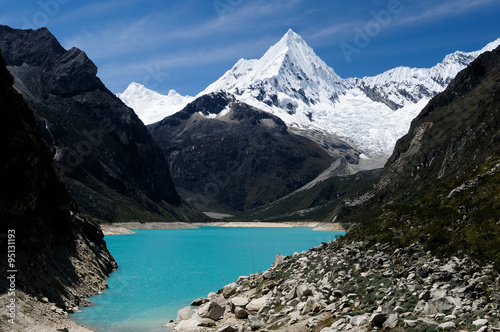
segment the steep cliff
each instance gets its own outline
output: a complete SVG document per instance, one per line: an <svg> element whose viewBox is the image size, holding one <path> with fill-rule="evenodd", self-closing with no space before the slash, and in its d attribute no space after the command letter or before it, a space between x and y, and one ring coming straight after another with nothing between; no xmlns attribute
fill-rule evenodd
<svg viewBox="0 0 500 332"><path fill-rule="evenodd" d="M169 172L169 168L161 151L149 134L146 128L131 109L126 106L106 88L96 75L97 69L85 53L76 48L65 50L47 29L31 30L18 30L0 25L0 46L8 68L15 79L15 86L33 110L42 134L53 152L66 184L84 211L101 220L108 221L186 221L203 219L203 215L184 202L176 192Z"/></svg>
<svg viewBox="0 0 500 332"><path fill-rule="evenodd" d="M32 112L19 94L13 89L13 79L6 68L4 61L0 55L0 138L2 142L0 152L3 161L0 165L0 249L3 262L0 266L0 294L3 304L5 300L18 306L13 319L11 310L2 310L0 326L9 331L26 331L29 326L25 326L25 319L31 312L21 312L22 303L26 302L25 293L52 302L60 309L67 310L76 306L83 306L89 303L86 298L107 287L105 279L116 267L116 263L108 251L100 228L92 219L79 213L77 204L59 176L51 152L40 134ZM10 318L17 324L9 323Z"/></svg>
<svg viewBox="0 0 500 332"><path fill-rule="evenodd" d="M500 185L500 47L480 56L458 75L449 85L445 91L433 98L412 123L409 133L400 139L379 180L373 188L346 201L342 208L334 213L333 218L342 221L363 221L360 227L353 231L351 236L360 238L367 237L404 246L419 240L426 248L441 254L469 253L484 261L494 261L500 267L500 195L498 189Z"/></svg>

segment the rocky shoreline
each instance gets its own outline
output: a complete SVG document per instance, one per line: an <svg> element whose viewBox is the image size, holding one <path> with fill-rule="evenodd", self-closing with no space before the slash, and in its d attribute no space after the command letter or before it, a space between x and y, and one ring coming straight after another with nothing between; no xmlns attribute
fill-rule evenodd
<svg viewBox="0 0 500 332"><path fill-rule="evenodd" d="M204 227L281 227L311 227L315 230L322 231L346 231L339 223L296 222L229 222L220 221L216 222L191 223L177 222L168 223L160 222L152 222L144 223L136 222L122 223L102 224L100 225L104 235L117 235L134 234L133 229L184 229Z"/></svg>
<svg viewBox="0 0 500 332"><path fill-rule="evenodd" d="M192 305L179 310L177 321L165 325L177 331L215 331L219 332L274 331L319 331L323 332L342 331L374 331L378 330L409 331L500 331L500 277L491 265L481 266L468 257L438 258L423 250L418 243L406 248L393 249L388 245L376 244L371 246L365 242L348 242L342 239L290 256L277 256L274 265L264 272L242 277L217 292L193 301Z"/></svg>

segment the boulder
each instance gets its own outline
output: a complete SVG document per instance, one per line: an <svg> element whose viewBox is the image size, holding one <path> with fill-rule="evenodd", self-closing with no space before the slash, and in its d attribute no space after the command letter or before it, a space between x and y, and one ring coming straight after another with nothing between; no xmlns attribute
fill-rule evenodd
<svg viewBox="0 0 500 332"><path fill-rule="evenodd" d="M285 294L285 300L289 301L295 298L297 294L296 293L296 287L292 287L290 291L286 293Z"/></svg>
<svg viewBox="0 0 500 332"><path fill-rule="evenodd" d="M177 321L179 322L185 320L187 320L191 318L195 312L190 306L187 306L183 308L179 310L178 309L177 317Z"/></svg>
<svg viewBox="0 0 500 332"><path fill-rule="evenodd" d="M198 320L192 319L187 319L189 320L184 320L179 323L174 329L176 331L183 331L193 329L197 327L199 327L200 322Z"/></svg>
<svg viewBox="0 0 500 332"><path fill-rule="evenodd" d="M256 330L260 328L264 325L264 321L261 317L250 315L248 316L249 320L250 326L252 330Z"/></svg>
<svg viewBox="0 0 500 332"><path fill-rule="evenodd" d="M392 329L396 327L398 323L398 314L396 313L392 314L390 314L387 319L383 324L384 329Z"/></svg>
<svg viewBox="0 0 500 332"><path fill-rule="evenodd" d="M274 278L275 275L273 271L267 270L263 272L262 275L264 278L265 279L270 279Z"/></svg>
<svg viewBox="0 0 500 332"><path fill-rule="evenodd" d="M488 324L488 320L486 319L478 319L474 321L473 320L472 325L478 328L482 327Z"/></svg>
<svg viewBox="0 0 500 332"><path fill-rule="evenodd" d="M419 324L419 320L404 320L404 326L407 327L415 327Z"/></svg>
<svg viewBox="0 0 500 332"><path fill-rule="evenodd" d="M236 307L240 307L245 308L245 307L249 302L248 298L246 297L234 297L230 299L230 301L232 312Z"/></svg>
<svg viewBox="0 0 500 332"><path fill-rule="evenodd" d="M297 297L302 301L309 296L312 296L313 294L313 290L314 290L310 285L306 284L301 284L303 285L299 285L296 289Z"/></svg>
<svg viewBox="0 0 500 332"><path fill-rule="evenodd" d="M249 315L249 313L244 309L240 307L236 307L234 313L236 318L239 319L246 319Z"/></svg>
<svg viewBox="0 0 500 332"><path fill-rule="evenodd" d="M422 312L427 315L437 314L438 313L442 313L453 310L455 306L455 301L449 297L443 297L441 298L435 299L431 299L425 306Z"/></svg>
<svg viewBox="0 0 500 332"><path fill-rule="evenodd" d="M368 324L369 322L370 316L369 318L368 314L365 314L361 315L353 316L350 321L350 324L354 326L359 326Z"/></svg>
<svg viewBox="0 0 500 332"><path fill-rule="evenodd" d="M305 315L313 311L314 306L316 303L313 298L309 298L305 303L302 309L301 315Z"/></svg>
<svg viewBox="0 0 500 332"><path fill-rule="evenodd" d="M257 312L265 305L267 301L267 297L264 296L264 297L257 298L250 301L251 302L246 305L246 310L250 312Z"/></svg>
<svg viewBox="0 0 500 332"><path fill-rule="evenodd" d="M223 326L216 331L217 332L238 332L238 330L231 326L225 325Z"/></svg>
<svg viewBox="0 0 500 332"><path fill-rule="evenodd" d="M425 290L421 292L418 297L419 299L420 300L429 301L431 297L431 292L427 290Z"/></svg>
<svg viewBox="0 0 500 332"><path fill-rule="evenodd" d="M437 330L441 330L456 329L456 325L453 321L450 321L442 323L437 326Z"/></svg>
<svg viewBox="0 0 500 332"><path fill-rule="evenodd" d="M284 256L281 254L277 255L276 256L274 262L271 267L274 268L278 266L283 264L284 262L285 256Z"/></svg>
<svg viewBox="0 0 500 332"><path fill-rule="evenodd" d="M225 298L227 298L236 293L236 290L238 286L236 282L235 284L234 282L223 287L222 293Z"/></svg>
<svg viewBox="0 0 500 332"><path fill-rule="evenodd" d="M387 318L386 314L380 313L373 313L369 320L371 327L374 327L381 328L386 320L387 320Z"/></svg>
<svg viewBox="0 0 500 332"><path fill-rule="evenodd" d="M225 308L221 306L217 303L213 301L212 301L202 305L198 310L198 315L203 318L209 318L213 320L217 320L221 318L224 314Z"/></svg>
<svg viewBox="0 0 500 332"><path fill-rule="evenodd" d="M193 306L199 306L203 304L208 302L209 300L205 298L201 297L200 298L193 300L191 304Z"/></svg>

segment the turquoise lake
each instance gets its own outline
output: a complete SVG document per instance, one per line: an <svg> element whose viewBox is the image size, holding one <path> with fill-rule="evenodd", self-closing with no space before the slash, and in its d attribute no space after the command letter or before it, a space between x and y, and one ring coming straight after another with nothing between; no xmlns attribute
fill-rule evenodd
<svg viewBox="0 0 500 332"><path fill-rule="evenodd" d="M206 297L210 291L216 291L229 283L236 281L239 276L265 271L271 266L277 254L289 255L306 250L344 234L343 232L315 231L306 227L282 228L238 228L202 227L197 229L135 230L136 234L107 236L105 238L109 250L116 260L119 267L108 279L109 288L99 295L89 299L96 304L71 315L74 320L98 331L114 332L137 331L164 332L169 331L163 325L176 318L177 311L199 297Z"/></svg>

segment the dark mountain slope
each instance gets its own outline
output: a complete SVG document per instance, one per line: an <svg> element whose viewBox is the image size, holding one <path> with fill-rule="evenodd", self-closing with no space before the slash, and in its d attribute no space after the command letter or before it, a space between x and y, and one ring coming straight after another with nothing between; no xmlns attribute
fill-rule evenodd
<svg viewBox="0 0 500 332"><path fill-rule="evenodd" d="M0 296L6 294L12 280L7 280L7 270L15 270L15 300L20 311L21 291L35 296L46 297L64 309L71 307L85 305L87 297L106 287L105 278L116 268L116 264L107 249L99 225L89 218L78 214L78 206L57 173L52 154L40 134L32 112L18 93L12 88L13 80L0 55L0 138L2 142L0 149L2 160L0 164L0 234L1 254L4 260L0 266ZM9 331L24 331L31 326L23 326L19 320L16 325L8 325L7 310L2 310L0 329L3 325ZM12 266L7 265L7 244L15 246ZM22 315L31 315L28 311Z"/></svg>
<svg viewBox="0 0 500 332"><path fill-rule="evenodd" d="M500 155L500 48L480 56L456 77L444 92L433 98L412 123L409 133L398 141L394 153L388 161L380 179L373 189L347 201L332 217L344 222L365 220L360 227L349 235L358 238L370 236L375 240L387 241L400 245L406 245L419 239L426 248L444 254L454 254L468 252L485 261L493 260L500 268Z"/></svg>
<svg viewBox="0 0 500 332"><path fill-rule="evenodd" d="M0 25L0 46L8 68L15 78L15 85L33 110L43 136L54 153L66 183L84 211L101 220L112 221L153 220L158 221L197 220L204 217L181 200L174 187L164 156L134 112L109 91L96 76L97 68L82 51L76 48L66 51L47 29L31 30L16 30Z"/></svg>
<svg viewBox="0 0 500 332"><path fill-rule="evenodd" d="M243 211L267 204L292 192L312 180L323 171L337 158L348 158L352 161L356 161L356 151L346 144L338 147L340 154L333 156L310 139L289 132L284 122L277 117L235 100L232 95L221 92L202 96L191 103L181 111L147 127L170 161L172 176L179 190L183 189L200 209L211 209L216 204L222 204L230 210Z"/></svg>

